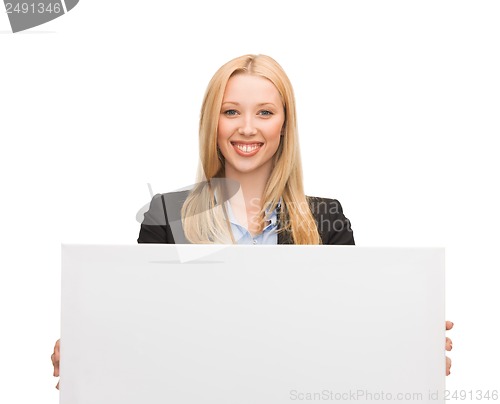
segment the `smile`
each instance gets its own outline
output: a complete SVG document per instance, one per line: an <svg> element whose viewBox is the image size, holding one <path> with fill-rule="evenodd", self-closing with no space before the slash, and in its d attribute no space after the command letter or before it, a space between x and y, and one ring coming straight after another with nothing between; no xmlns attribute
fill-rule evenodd
<svg viewBox="0 0 500 404"><path fill-rule="evenodd" d="M263 143L257 143L245 144L241 143L231 142L232 145L237 153L240 155L247 157L255 155L259 150L262 147Z"/></svg>

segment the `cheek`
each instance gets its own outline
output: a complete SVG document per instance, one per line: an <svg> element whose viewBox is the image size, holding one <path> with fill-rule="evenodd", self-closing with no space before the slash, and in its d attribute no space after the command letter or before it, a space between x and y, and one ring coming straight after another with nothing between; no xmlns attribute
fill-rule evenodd
<svg viewBox="0 0 500 404"><path fill-rule="evenodd" d="M273 122L269 124L268 131L268 136L274 140L279 140L281 136L281 133L284 123L285 122L279 121L275 122Z"/></svg>
<svg viewBox="0 0 500 404"><path fill-rule="evenodd" d="M229 138L230 132L230 131L226 120L221 119L220 118L218 122L217 139L218 141Z"/></svg>

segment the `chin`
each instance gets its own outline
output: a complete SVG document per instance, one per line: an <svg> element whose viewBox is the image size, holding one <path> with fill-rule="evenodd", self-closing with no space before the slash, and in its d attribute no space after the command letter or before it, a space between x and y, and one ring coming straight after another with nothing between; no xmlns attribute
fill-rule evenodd
<svg viewBox="0 0 500 404"><path fill-rule="evenodd" d="M248 174L254 172L258 172L260 167L262 166L258 166L252 165L253 166L239 164L235 165L231 164L231 171L235 173L244 174Z"/></svg>

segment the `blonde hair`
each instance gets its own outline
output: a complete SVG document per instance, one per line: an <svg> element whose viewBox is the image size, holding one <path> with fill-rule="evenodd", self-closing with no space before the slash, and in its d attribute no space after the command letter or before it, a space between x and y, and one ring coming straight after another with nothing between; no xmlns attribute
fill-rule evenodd
<svg viewBox="0 0 500 404"><path fill-rule="evenodd" d="M281 198L280 219L280 231L289 231L293 244L321 244L321 239L313 216L303 189L303 180L298 138L294 92L288 77L280 65L271 57L264 55L245 55L234 59L223 65L214 75L208 85L202 104L199 131L200 164L197 177L197 185L190 193L183 205L181 214L184 232L188 240L193 243L234 243L230 226L223 204L217 203L216 199L224 190L221 185L224 181L213 181L225 176L224 158L217 147L218 122L226 84L232 76L243 73L260 76L271 81L280 93L285 113L285 117L280 144L273 158L273 169L264 191L260 215L262 225L265 219L265 210L270 207L271 211L275 209Z"/></svg>

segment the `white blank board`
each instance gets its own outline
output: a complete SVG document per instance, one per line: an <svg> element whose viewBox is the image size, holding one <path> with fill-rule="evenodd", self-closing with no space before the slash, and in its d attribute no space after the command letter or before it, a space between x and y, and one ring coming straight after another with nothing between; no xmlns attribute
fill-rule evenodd
<svg viewBox="0 0 500 404"><path fill-rule="evenodd" d="M444 248L373 248L346 246L217 246L144 244L140 245L62 245L61 404L203 404L270 404L319 401L354 401L364 403L391 399L396 402L442 403L445 385Z"/></svg>

